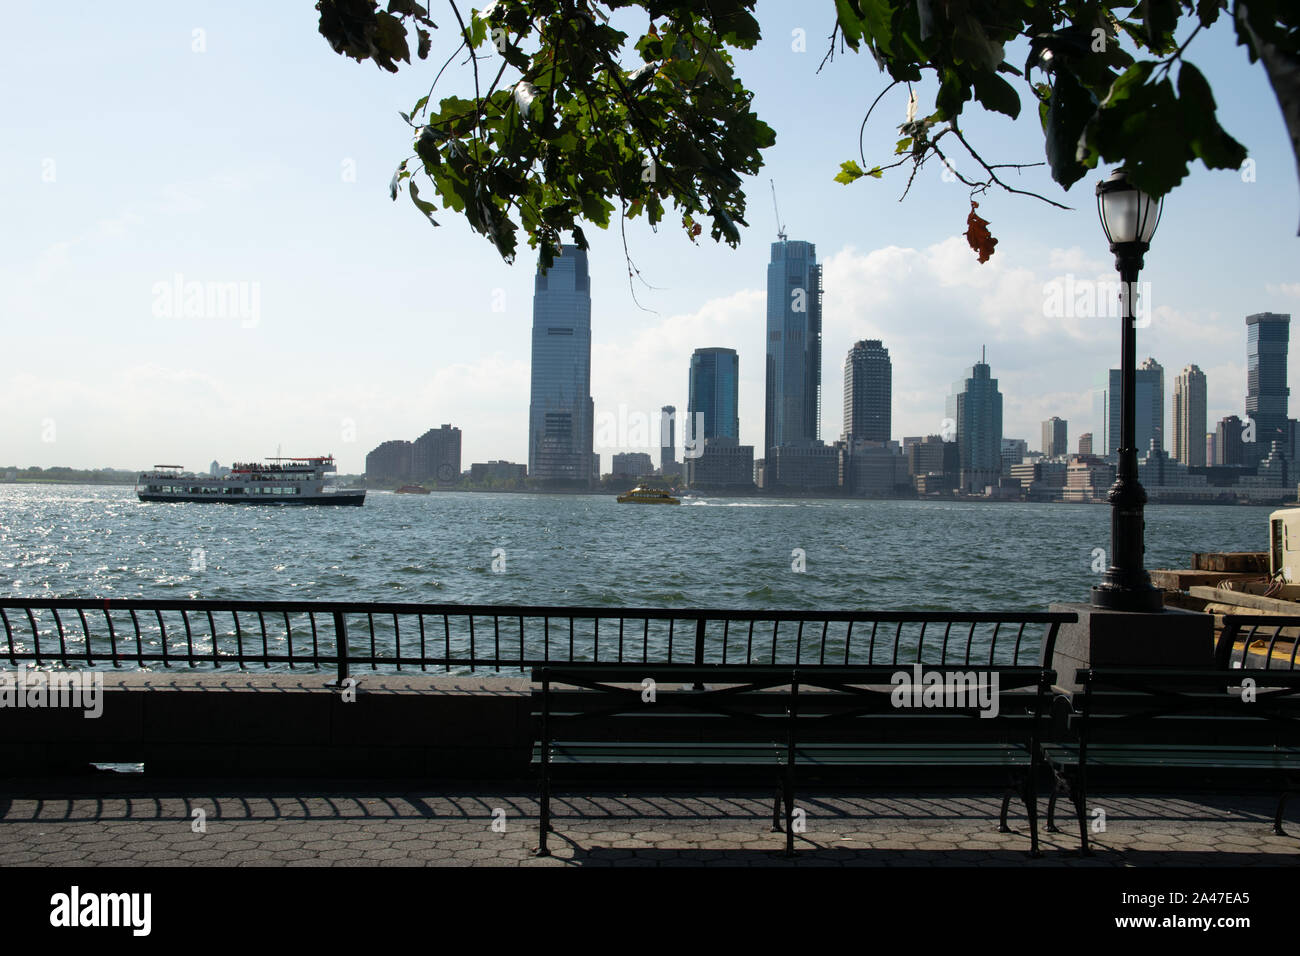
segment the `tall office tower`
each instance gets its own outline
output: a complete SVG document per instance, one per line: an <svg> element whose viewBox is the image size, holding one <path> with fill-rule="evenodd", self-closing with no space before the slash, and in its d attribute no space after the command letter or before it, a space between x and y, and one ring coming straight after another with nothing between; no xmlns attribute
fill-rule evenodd
<svg viewBox="0 0 1300 956"><path fill-rule="evenodd" d="M405 480L411 477L413 454L412 442L401 440L390 440L382 443L366 455L366 476L368 481L386 481Z"/></svg>
<svg viewBox="0 0 1300 956"><path fill-rule="evenodd" d="M1247 380L1246 415L1255 425L1254 445L1246 449L1246 464L1253 464L1268 456L1273 441L1282 441L1285 447L1289 440L1287 369L1290 315L1265 312L1247 316Z"/></svg>
<svg viewBox="0 0 1300 956"><path fill-rule="evenodd" d="M1055 416L1042 422L1042 451L1044 456L1050 458L1066 455L1068 451L1068 444L1067 421Z"/></svg>
<svg viewBox="0 0 1300 956"><path fill-rule="evenodd" d="M541 480L564 480L589 484L597 467L593 462L594 405L590 393L591 303L587 253L572 245L565 245L546 274L539 269L535 279L532 342L528 474Z"/></svg>
<svg viewBox="0 0 1300 956"><path fill-rule="evenodd" d="M804 241L782 239L772 244L767 276L767 315L765 451L787 444L804 444L819 441L820 406L822 311L822 268L816 261L815 244Z"/></svg>
<svg viewBox="0 0 1300 956"><path fill-rule="evenodd" d="M1164 405L1164 369L1152 358L1147 358L1135 371L1135 447L1139 457L1146 455L1153 440L1160 451L1164 449L1163 415ZM1109 386L1105 393L1106 419L1106 455L1118 454L1121 432L1121 398L1122 372L1118 369L1110 369Z"/></svg>
<svg viewBox="0 0 1300 956"><path fill-rule="evenodd" d="M661 408L661 430L660 469L662 474L668 474L672 472L676 463L675 456L675 426L676 410L675 406L667 405Z"/></svg>
<svg viewBox="0 0 1300 956"><path fill-rule="evenodd" d="M844 412L843 439L849 443L864 440L886 442L891 440L892 378L892 365L888 351L879 340L864 340L856 343L849 351L844 364Z"/></svg>
<svg viewBox="0 0 1300 956"><path fill-rule="evenodd" d="M1078 453L1081 456L1089 456L1093 454L1093 435L1090 431L1079 436Z"/></svg>
<svg viewBox="0 0 1300 956"><path fill-rule="evenodd" d="M414 442L412 450L412 476L416 481L433 480L448 482L459 480L461 473L461 429L445 424L437 429L430 429Z"/></svg>
<svg viewBox="0 0 1300 956"><path fill-rule="evenodd" d="M1205 465L1211 466L1217 463L1217 438L1216 434L1212 432L1207 432L1204 438L1205 460Z"/></svg>
<svg viewBox="0 0 1300 956"><path fill-rule="evenodd" d="M992 378L982 350L981 361L972 367L965 378L954 383L953 392L947 399L947 415L955 422L959 467L962 473L962 485L967 491L996 480L1001 471L1002 418L1002 399L996 379Z"/></svg>
<svg viewBox="0 0 1300 956"><path fill-rule="evenodd" d="M690 363L688 391L688 422L686 426L689 437L696 445L715 438L739 439L738 414L738 353L730 348L699 348L693 353ZM702 424L702 433L696 434L697 423Z"/></svg>
<svg viewBox="0 0 1300 956"><path fill-rule="evenodd" d="M1232 415L1221 419L1216 428L1215 436L1216 456L1213 465L1244 465L1244 444L1243 439L1244 423L1238 416Z"/></svg>
<svg viewBox="0 0 1300 956"><path fill-rule="evenodd" d="M1172 458L1188 466L1206 466L1205 449L1207 389L1205 374L1195 365L1189 365L1176 377L1173 400L1173 424L1174 428Z"/></svg>

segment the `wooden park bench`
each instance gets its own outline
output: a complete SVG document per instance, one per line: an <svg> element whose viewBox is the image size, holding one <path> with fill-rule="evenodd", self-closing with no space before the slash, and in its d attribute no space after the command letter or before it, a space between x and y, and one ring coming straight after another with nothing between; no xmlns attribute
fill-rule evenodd
<svg viewBox="0 0 1300 956"><path fill-rule="evenodd" d="M895 692L902 672L915 683L917 665L836 666L832 665L659 665L654 664L551 664L532 670L538 734L532 761L541 774L538 855L548 855L547 836L552 829L551 796L556 776L597 769L602 779L624 781L650 767L664 777L673 768L691 768L693 778L714 786L759 778L774 787L772 832L785 831L785 854L793 856L796 787L809 777L862 781L889 787L908 769L935 768L960 774L975 770L1007 772L1011 780L1001 807L1000 828L1006 832L1009 801L1017 793L1025 805L1031 832L1031 854L1038 855L1036 784L1041 758L1040 727L1045 723L1054 673L1040 665L923 665L921 671L973 676L970 684L956 681L940 702Z"/></svg>
<svg viewBox="0 0 1300 956"><path fill-rule="evenodd" d="M1056 699L1055 733L1043 750L1057 781L1048 805L1048 830L1055 831L1055 808L1059 792L1066 792L1074 805L1079 827L1081 853L1089 854L1088 829L1089 772L1119 771L1134 777L1185 775L1201 771L1211 774L1217 787L1226 780L1265 779L1277 783L1281 792L1274 820L1274 831L1282 835L1282 818L1292 777L1300 770L1300 670L1215 668L1185 670L1150 667L1124 669L1107 667L1078 670L1077 679L1083 691Z"/></svg>

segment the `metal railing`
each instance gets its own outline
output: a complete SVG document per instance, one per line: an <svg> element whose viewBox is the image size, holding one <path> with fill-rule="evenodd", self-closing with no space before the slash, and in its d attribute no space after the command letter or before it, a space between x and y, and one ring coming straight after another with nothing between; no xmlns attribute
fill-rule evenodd
<svg viewBox="0 0 1300 956"><path fill-rule="evenodd" d="M1223 628L1216 646L1216 662L1223 667L1243 667L1269 669L1295 669L1300 648L1300 616L1276 615L1225 615Z"/></svg>
<svg viewBox="0 0 1300 956"><path fill-rule="evenodd" d="M1 662L73 667L261 667L268 670L334 669L342 682L352 669L522 672L540 664L575 661L728 664L1036 664L1044 647L1049 661L1060 624L1075 621L1074 614L1037 612L837 611L615 608L344 602L172 600L73 598L48 599L0 598Z"/></svg>

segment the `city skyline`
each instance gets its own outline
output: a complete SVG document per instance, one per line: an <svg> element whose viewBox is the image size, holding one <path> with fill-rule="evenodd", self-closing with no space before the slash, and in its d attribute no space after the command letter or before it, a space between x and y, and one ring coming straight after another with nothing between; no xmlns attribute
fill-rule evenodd
<svg viewBox="0 0 1300 956"><path fill-rule="evenodd" d="M188 466L273 455L334 453L343 472L360 473L368 449L449 418L465 430L465 461L527 460L527 433L519 424L527 403L534 257L523 247L513 267L455 216L434 230L406 203L387 200L395 159L410 148L409 130L394 118L424 92L412 78L348 68L321 40L311 5L258 9L266 36L279 37L273 57L247 38L248 8L233 4L205 9L206 52L192 50L193 15L179 6L141 15L90 7L71 13L17 8L10 26L21 36L58 32L57 70L36 47L16 50L0 69L15 89L33 74L47 79L12 104L11 141L0 159L0 203L24 229L0 231L0 302L15 359L0 377L0 457L6 465L137 468L176 459ZM857 124L843 118L863 109L862 72L816 76L818 54L791 52L790 30L809 27L803 7L777 4L764 9L764 41L741 57L758 109L780 133L761 173L744 179L751 212L738 249L627 221L627 249L646 284L629 279L620 230L588 228L597 327L591 389L598 414L686 407L684 360L700 344L734 348L741 356L741 442L763 445L764 270L776 230L767 180L775 179L789 233L815 239L825 284L822 395L836 395L842 384L838 358L863 338L888 342L894 364L894 436L940 432L945 386L987 341L1005 394L1005 434L1031 438L1052 414L1105 441L1092 405L1118 355L1118 320L1051 292L1116 278L1091 196L1101 168L1064 193L1041 167L1020 172L1019 184L1072 207L1064 211L994 191L979 201L999 245L989 262L979 265L963 237L968 190L927 167L902 206L890 185L863 181L849 188L832 180L840 160L857 156ZM1141 278L1149 288L1150 320L1139 331L1139 349L1174 371L1195 362L1206 372L1208 421L1241 414L1247 387L1242 315L1300 309L1293 217L1300 204L1290 147L1267 81L1225 31L1197 38L1197 58L1223 115L1253 118L1232 125L1257 165L1257 177L1193 166L1168 199ZM235 283L261 311L247 317L169 313L155 291L174 286ZM1044 158L1038 117L975 114L966 134L999 143L997 160L1036 162ZM90 116L74 129L56 118L90 84L109 102L136 102L148 88L148 110ZM867 129L868 159L888 158L896 137L889 118ZM822 435L839 435L840 410L823 401ZM141 52L108 68L105 49ZM84 157L87 138L102 144L93 164ZM1203 242L1205 222L1215 223L1217 242ZM1288 370L1288 387L1300 386L1300 368Z"/></svg>

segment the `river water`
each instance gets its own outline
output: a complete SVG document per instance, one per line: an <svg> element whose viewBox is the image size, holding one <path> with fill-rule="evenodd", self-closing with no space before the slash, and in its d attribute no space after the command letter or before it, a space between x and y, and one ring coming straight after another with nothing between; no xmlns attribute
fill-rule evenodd
<svg viewBox="0 0 1300 956"><path fill-rule="evenodd" d="M1086 600L1109 545L1109 507L1086 505L860 500L690 499L680 507L619 506L612 496L439 493L423 496L370 493L363 508L250 507L194 504L141 504L128 486L0 484L0 593L6 596L336 600L600 606L839 609L1031 610L1062 600ZM1268 507L1154 505L1147 508L1147 567L1188 567L1192 551L1266 549Z"/></svg>

